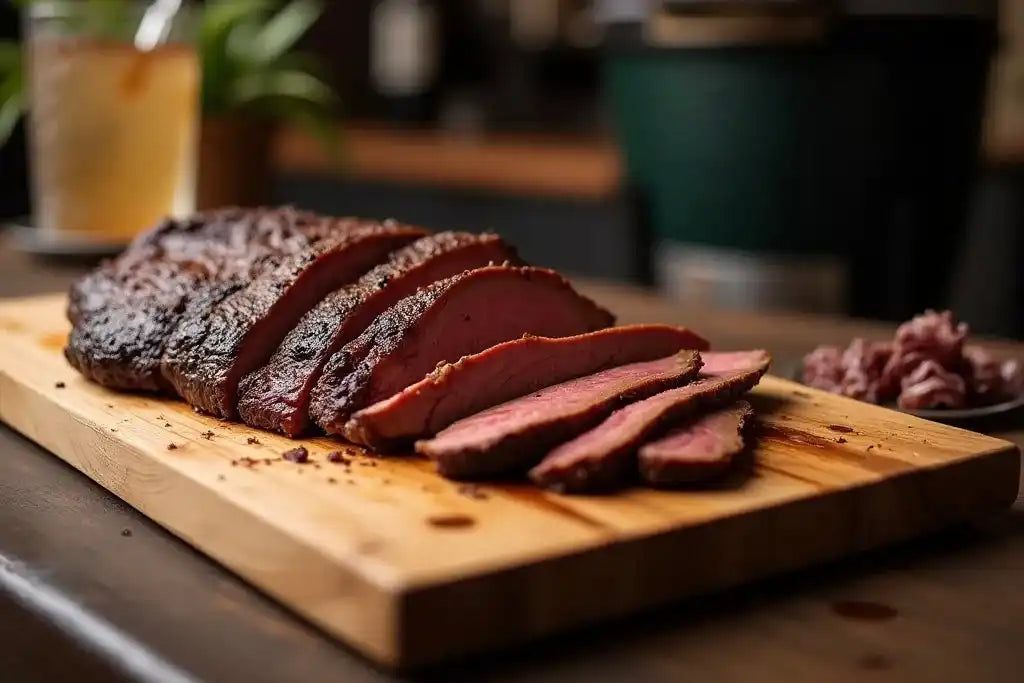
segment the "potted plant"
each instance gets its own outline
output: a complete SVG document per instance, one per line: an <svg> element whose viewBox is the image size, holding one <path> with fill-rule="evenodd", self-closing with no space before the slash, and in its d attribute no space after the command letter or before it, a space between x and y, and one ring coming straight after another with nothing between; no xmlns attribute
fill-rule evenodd
<svg viewBox="0 0 1024 683"><path fill-rule="evenodd" d="M196 45L202 64L202 122L198 163L197 204L200 209L231 204L250 205L265 202L269 192L271 139L276 126L285 123L306 127L333 149L336 144L337 96L324 78L322 65L312 56L294 51L295 45L323 13L319 0L292 0L283 5L279 0L208 0L202 5ZM25 109L23 54L19 44L0 41L0 145L8 137ZM112 0L82 0L104 5L106 10Z"/></svg>
<svg viewBox="0 0 1024 683"><path fill-rule="evenodd" d="M330 146L335 146L336 95L323 77L321 67L313 57L292 50L322 13L322 5L315 0L293 0L280 9L271 0L207 0L197 42L202 62L202 93L203 121L201 135L197 205L202 208L232 204L249 205L265 201L269 191L271 139L275 126L285 122L306 127Z"/></svg>

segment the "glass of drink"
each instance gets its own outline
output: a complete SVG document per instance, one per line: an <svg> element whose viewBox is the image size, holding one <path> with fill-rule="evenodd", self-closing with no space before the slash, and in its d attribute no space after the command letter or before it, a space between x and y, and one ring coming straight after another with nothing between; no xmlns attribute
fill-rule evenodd
<svg viewBox="0 0 1024 683"><path fill-rule="evenodd" d="M68 242L121 243L168 215L177 216L194 211L200 68L193 40L194 14L178 0L153 0L149 5L117 0L96 1L57 0L27 4L25 23L29 114L29 131L34 220L38 228Z"/></svg>

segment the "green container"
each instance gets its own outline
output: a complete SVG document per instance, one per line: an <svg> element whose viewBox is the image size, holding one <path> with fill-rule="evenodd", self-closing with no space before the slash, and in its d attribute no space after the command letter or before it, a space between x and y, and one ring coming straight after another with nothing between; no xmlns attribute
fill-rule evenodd
<svg viewBox="0 0 1024 683"><path fill-rule="evenodd" d="M821 101L822 73L818 62L809 51L705 50L690 52L646 52L619 56L608 65L607 81L625 151L629 175L648 196L655 234L661 238L765 252L834 253L842 247L839 234L820 229L820 216L827 207L836 207L841 191L821 169L832 162L828 155L858 156L855 144L839 149L828 141L832 132L822 111L828 104ZM840 163L864 165L860 158L846 158Z"/></svg>
<svg viewBox="0 0 1024 683"><path fill-rule="evenodd" d="M695 303L850 312L877 317L899 317L931 304L945 286L970 187L988 60L994 45L994 20L992 14L921 15L879 18L826 15L814 3L782 15L758 2L747 2L743 13L664 15L658 18L673 30L652 30L653 23L613 26L608 39L605 83L632 187L645 203L658 283ZM921 249L928 250L933 263L916 273L910 263ZM925 241L945 243L944 248L919 247Z"/></svg>

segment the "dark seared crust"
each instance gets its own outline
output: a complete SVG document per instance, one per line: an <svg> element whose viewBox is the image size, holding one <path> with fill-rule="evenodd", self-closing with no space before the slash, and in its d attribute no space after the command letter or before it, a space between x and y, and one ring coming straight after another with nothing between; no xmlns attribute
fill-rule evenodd
<svg viewBox="0 0 1024 683"><path fill-rule="evenodd" d="M159 360L166 340L190 302L210 287L219 292L223 283L251 281L283 255L298 253L321 241L359 228L367 223L353 218L330 218L285 207L247 209L231 208L197 214L185 220L167 220L139 237L124 253L78 281L71 289L67 316L76 325L65 353L70 363L96 382L116 388L134 390L171 390L160 371Z"/></svg>
<svg viewBox="0 0 1024 683"><path fill-rule="evenodd" d="M305 315L299 323L285 338L267 364L248 374L240 383L238 411L241 418L248 424L297 436L309 427L308 408L309 394L330 355L365 329L377 315L398 300L414 292L417 288L466 269L485 265L489 262L519 261L515 251L496 235L444 232L422 238L391 254L387 262L379 265L361 277L357 282L333 292Z"/></svg>
<svg viewBox="0 0 1024 683"><path fill-rule="evenodd" d="M458 291L486 282L491 278L506 278L509 286L517 285L516 280L540 284L550 289L552 296L558 290L570 293L577 311L590 319L586 329L573 330L571 335L609 326L614 323L614 317L591 301L575 292L567 281L555 272L547 269L526 267L493 266L465 272L437 282L400 301L383 313L360 335L330 357L311 396L310 415L314 422L329 433L339 434L352 413L381 398L372 395L371 391L374 375L381 364L398 362L410 339L440 337L447 334L449 330L433 329L433 314L443 307L443 301ZM463 354L483 350L479 348L461 352L454 358L437 358L435 362L454 361ZM544 330L534 330L526 328L510 338L526 333L546 334ZM410 377L408 384L420 380L425 372L417 377ZM491 306L501 308L501 301L492 301ZM507 339L493 340L490 345Z"/></svg>
<svg viewBox="0 0 1024 683"><path fill-rule="evenodd" d="M254 278L270 255L300 251L331 234L338 234L352 228L353 220L328 219L314 214L287 209L227 209L199 214L185 220L167 220L138 238L121 256L104 264L72 285L67 315L74 325L65 354L69 362L87 377L109 387L134 390L169 390L160 373L159 363L165 342L191 301L212 286L219 292L221 284Z"/></svg>
<svg viewBox="0 0 1024 683"><path fill-rule="evenodd" d="M639 449L638 460L640 477L647 483L658 486L673 486L705 482L719 477L730 469L735 457L743 451L746 427L753 414L753 408L749 402L741 400L728 407L697 419L694 423L681 427L679 431L691 429L710 419L717 419L719 423L716 433L721 439L712 453L704 453L697 457L683 449L675 452L668 448L657 449L648 447L658 443L646 444ZM665 439L666 443L677 432L672 432Z"/></svg>
<svg viewBox="0 0 1024 683"><path fill-rule="evenodd" d="M268 254L296 252L345 227L345 222L285 207L276 209L261 208L251 209L230 208L196 214L186 219L167 219L137 238L121 256L105 263L72 285L69 296L68 317L73 323L83 316L105 308L107 296L131 291L137 295L145 295L147 286L167 278L180 277L186 281L223 280L251 273L259 260Z"/></svg>
<svg viewBox="0 0 1024 683"><path fill-rule="evenodd" d="M242 285L234 282L210 284L186 296L172 292L161 298L154 296L136 298L118 297L109 301L107 308L89 317L87 322L74 326L64 353L69 362L84 375L105 386L147 391L174 391L160 373L160 364L166 341L174 332L182 318L189 319L189 310L201 310L238 290Z"/></svg>
<svg viewBox="0 0 1024 683"><path fill-rule="evenodd" d="M530 478L536 483L556 491L568 493L597 492L619 489L636 477L636 450L642 444L665 433L671 426L692 415L716 409L732 402L755 386L768 368L767 363L757 368L703 379L687 386L665 392L624 408L614 413L598 426L551 451L544 460L530 471ZM627 426L620 424L622 415L637 412L640 402L658 407L652 414Z"/></svg>
<svg viewBox="0 0 1024 683"><path fill-rule="evenodd" d="M243 374L262 364L299 318L328 292L357 277L378 262L389 252L423 235L422 229L390 224L366 223L339 236L323 239L304 251L270 259L259 277L242 288L200 310L193 310L166 343L162 366L163 375L183 398L199 410L227 418L235 415L237 383Z"/></svg>
<svg viewBox="0 0 1024 683"><path fill-rule="evenodd" d="M518 424L501 427L499 439L481 433L485 437L475 444L452 448L443 443L444 431L435 439L417 442L416 451L433 459L442 475L453 479L468 480L518 475L539 461L549 449L597 425L615 409L627 403L645 398L664 390L686 384L696 377L701 367L700 355L695 351L681 351L672 357L646 363L629 365L646 367L657 363L662 369L656 372L633 373L628 384L567 413L561 413L555 410L538 417L536 409L531 409L527 418ZM546 388L545 393L575 386L572 381ZM448 429L457 429L463 420Z"/></svg>
<svg viewBox="0 0 1024 683"><path fill-rule="evenodd" d="M103 385L154 391L165 389L166 385L158 371L163 342L172 331L192 291L185 279L176 277L174 272L162 272L161 268L154 267L139 273L135 281L138 287L149 293L145 296L137 296L131 291L102 278L95 279L96 287L88 292L90 310L72 328L64 353L69 363L87 377Z"/></svg>
<svg viewBox="0 0 1024 683"><path fill-rule="evenodd" d="M205 343L212 326L216 324L216 312L222 303L245 289L245 285L238 281L208 287L190 302L165 342L160 364L161 376L169 389L191 403L190 397L199 396L203 390L204 379L200 369L192 365L197 350ZM217 371L218 367L214 362L210 371Z"/></svg>

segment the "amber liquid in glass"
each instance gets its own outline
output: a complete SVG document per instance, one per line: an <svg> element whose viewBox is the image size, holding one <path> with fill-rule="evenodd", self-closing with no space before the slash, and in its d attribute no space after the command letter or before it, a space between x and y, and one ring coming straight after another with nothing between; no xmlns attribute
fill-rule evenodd
<svg viewBox="0 0 1024 683"><path fill-rule="evenodd" d="M98 241L124 241L168 215L184 215L194 210L194 185L199 83L199 64L193 47L168 44L143 53L130 45L77 39L48 38L31 41L28 61L31 116L30 129L36 223L45 230L73 233L75 237Z"/></svg>

